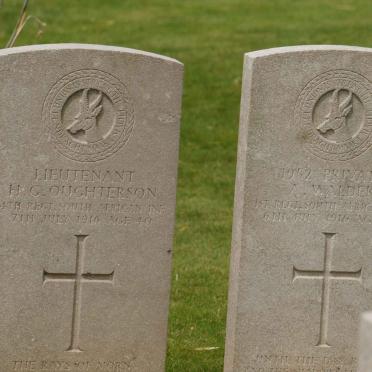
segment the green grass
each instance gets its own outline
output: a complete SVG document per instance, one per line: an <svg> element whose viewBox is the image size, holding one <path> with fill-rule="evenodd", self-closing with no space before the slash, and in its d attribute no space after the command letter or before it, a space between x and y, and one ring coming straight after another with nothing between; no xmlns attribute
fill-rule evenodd
<svg viewBox="0 0 372 372"><path fill-rule="evenodd" d="M305 44L344 44L372 46L372 1L366 0L134 0L31 0L31 12L47 23L47 28L40 38L35 37L36 26L30 24L17 44L69 42L78 42L117 45L141 49L171 56L184 62L186 66L176 230L167 371L223 371L223 361L229 260L238 121L243 53L252 50L286 45ZM16 13L13 6L16 0L5 0L5 6L0 13L0 43L4 45L13 25ZM196 350L209 347L217 348L210 350Z"/></svg>

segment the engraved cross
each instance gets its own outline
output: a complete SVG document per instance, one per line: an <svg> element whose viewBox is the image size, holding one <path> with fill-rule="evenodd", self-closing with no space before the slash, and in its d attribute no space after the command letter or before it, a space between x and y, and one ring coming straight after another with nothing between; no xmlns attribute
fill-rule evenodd
<svg viewBox="0 0 372 372"><path fill-rule="evenodd" d="M360 270L352 272L342 271L336 271L332 270L332 258L334 247L335 233L323 233L325 236L325 243L324 266L322 271L300 270L293 266L293 282L299 279L320 279L323 281L322 290L321 310L320 327L320 334L318 344L315 346L324 347L330 347L327 341L329 316L330 292L330 285L332 280L348 280L362 282L362 267Z"/></svg>
<svg viewBox="0 0 372 372"><path fill-rule="evenodd" d="M101 274L85 273L84 270L85 244L88 235L76 235L77 240L76 253L76 264L75 273L50 273L44 270L43 275L43 285L51 281L58 282L73 282L74 284L73 307L72 316L71 339L69 348L65 351L72 352L82 352L79 346L80 327L81 319L81 305L82 285L85 283L105 283L113 285L114 271L108 274Z"/></svg>

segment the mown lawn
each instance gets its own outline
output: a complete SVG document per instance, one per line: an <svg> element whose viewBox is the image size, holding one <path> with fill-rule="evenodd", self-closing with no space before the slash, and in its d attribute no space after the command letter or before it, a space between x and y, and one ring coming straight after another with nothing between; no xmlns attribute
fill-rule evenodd
<svg viewBox="0 0 372 372"><path fill-rule="evenodd" d="M36 37L37 28L33 22L29 24L16 45L42 43L75 42L118 45L150 51L175 57L186 65L177 213L177 227L175 244L167 371L223 371L223 361L230 244L242 63L244 52L277 46L301 44L344 44L372 46L372 2L368 0L31 0L30 12L48 24L41 37ZM4 0L4 6L0 13L0 44L4 45L13 25L19 0Z"/></svg>

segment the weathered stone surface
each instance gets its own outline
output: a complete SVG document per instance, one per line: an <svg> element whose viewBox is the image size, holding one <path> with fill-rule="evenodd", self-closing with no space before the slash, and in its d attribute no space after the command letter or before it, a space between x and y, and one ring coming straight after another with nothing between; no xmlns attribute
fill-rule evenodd
<svg viewBox="0 0 372 372"><path fill-rule="evenodd" d="M162 56L122 48L66 44L24 47L0 51L0 258L0 291L1 297L0 338L0 371L116 371L163 371L165 358L169 289L176 188L179 129L183 67L179 62Z"/></svg>
<svg viewBox="0 0 372 372"><path fill-rule="evenodd" d="M272 371L289 372L357 371L358 315L372 306L372 49L334 46L308 46L284 48L248 53L245 60L235 205L225 371L267 372Z"/></svg>
<svg viewBox="0 0 372 372"><path fill-rule="evenodd" d="M372 313L370 312L362 314L360 326L360 331L359 352L359 363L358 372L368 372L372 371Z"/></svg>

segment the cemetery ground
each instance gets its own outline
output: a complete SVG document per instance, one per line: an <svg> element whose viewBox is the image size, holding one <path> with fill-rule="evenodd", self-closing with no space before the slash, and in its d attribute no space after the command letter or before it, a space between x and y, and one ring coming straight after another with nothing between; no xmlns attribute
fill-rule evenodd
<svg viewBox="0 0 372 372"><path fill-rule="evenodd" d="M372 3L367 0L304 0L300 1L286 0L267 1L249 0L104 0L39 0L30 2L30 13L47 24L41 36L37 37L38 25L31 20L16 45L47 43L72 42L117 45L154 52L176 58L185 64L185 80L177 204L177 219L174 256L167 371L222 371L223 361L231 231L242 64L244 52L277 46L303 44L340 44L372 46ZM4 46L14 24L18 8L13 7L15 1L5 0L0 16L0 42Z"/></svg>

